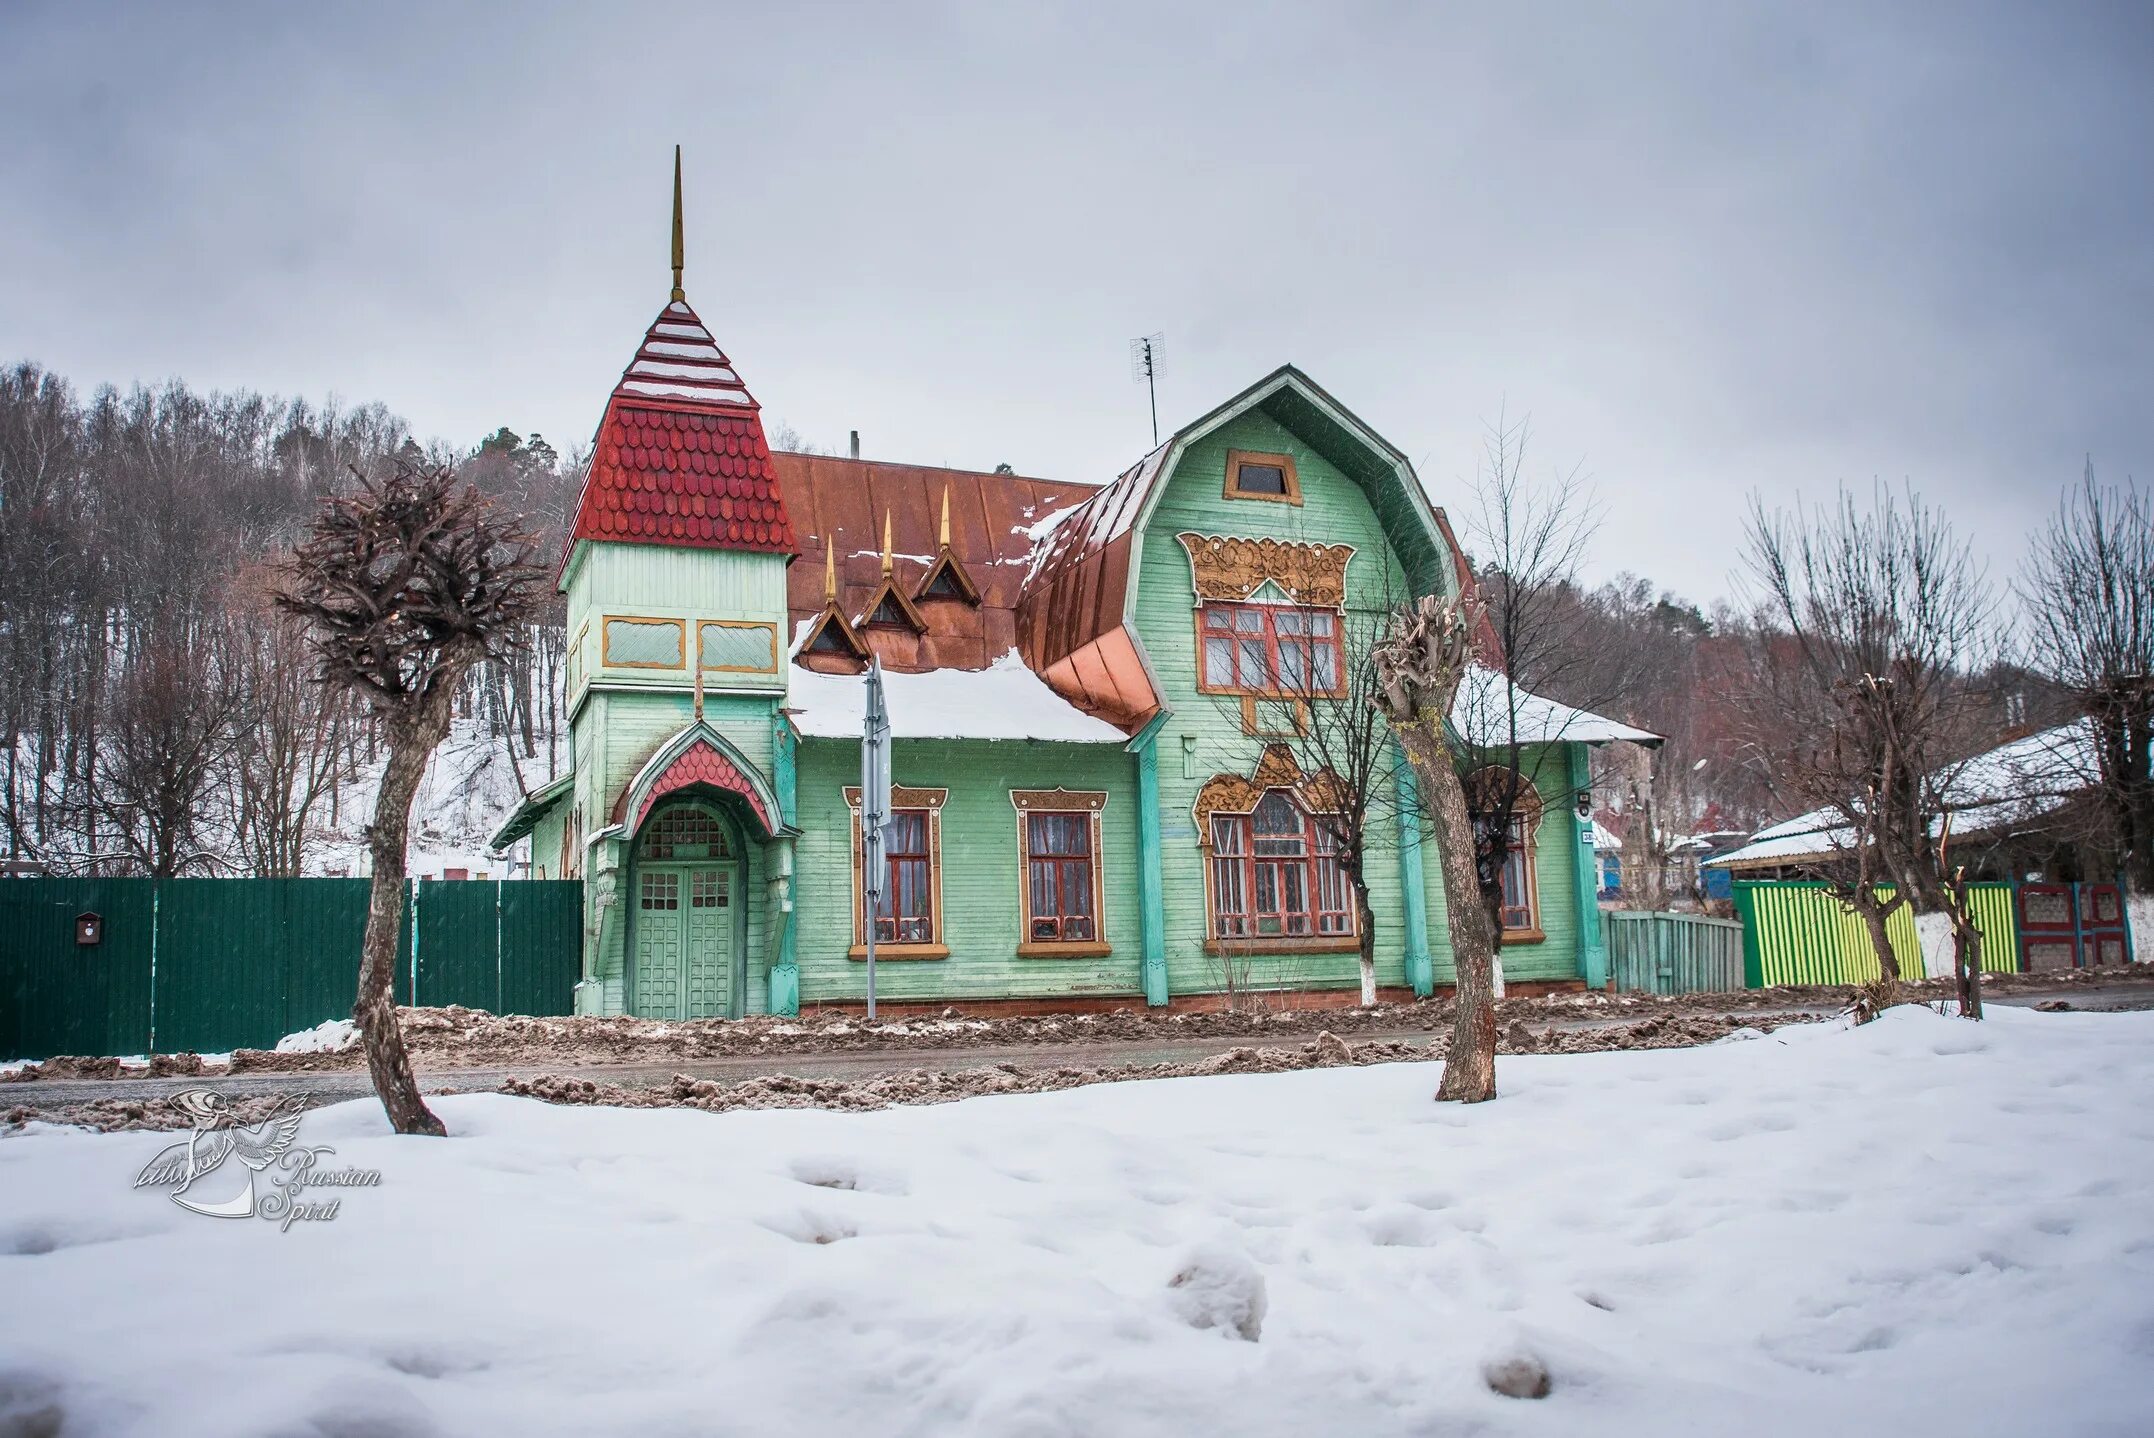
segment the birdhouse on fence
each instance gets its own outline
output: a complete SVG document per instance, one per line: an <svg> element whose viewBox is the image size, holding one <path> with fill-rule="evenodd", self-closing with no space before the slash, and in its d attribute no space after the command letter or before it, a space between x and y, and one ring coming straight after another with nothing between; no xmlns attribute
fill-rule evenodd
<svg viewBox="0 0 2154 1438"><path fill-rule="evenodd" d="M86 911L77 915L74 924L75 940L78 946L95 946L101 943L104 927L104 922L101 915L93 911Z"/></svg>

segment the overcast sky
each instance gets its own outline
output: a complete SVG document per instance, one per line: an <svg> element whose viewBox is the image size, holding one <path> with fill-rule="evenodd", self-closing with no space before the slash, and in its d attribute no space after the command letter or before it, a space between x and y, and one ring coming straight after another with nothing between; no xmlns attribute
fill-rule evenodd
<svg viewBox="0 0 2154 1438"><path fill-rule="evenodd" d="M1129 338L1164 332L1163 425L1191 418L1283 362L1295 362L1412 456L1436 499L1464 516L1481 423L1504 407L1535 420L1534 474L1582 464L1607 507L1591 570L1636 570L1699 600L1726 592L1745 494L1829 496L1840 482L1904 481L1953 506L1980 551L2004 567L2088 451L2113 476L2154 474L2154 5L1701 6L825 5L687 6L6 4L0 22L0 360L33 357L82 386L164 379L387 403L424 435L468 445L496 426L587 442L610 388L666 294L670 146L686 147L688 293L772 418L831 448L857 427L870 456L1103 482L1150 446L1144 392L1130 380Z"/></svg>

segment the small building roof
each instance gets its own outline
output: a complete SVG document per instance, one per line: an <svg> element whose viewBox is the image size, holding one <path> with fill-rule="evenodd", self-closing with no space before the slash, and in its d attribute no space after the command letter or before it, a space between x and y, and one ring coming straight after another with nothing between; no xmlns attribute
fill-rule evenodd
<svg viewBox="0 0 2154 1438"><path fill-rule="evenodd" d="M2100 770L2094 727L2083 719L2015 740L1963 762L1945 782L1945 806L1956 834L2002 833L2032 823L2097 782ZM1705 861L1705 866L1738 869L1770 868L1827 858L1851 848L1855 837L1834 809L1818 809L1761 829L1744 846Z"/></svg>
<svg viewBox="0 0 2154 1438"><path fill-rule="evenodd" d="M1573 742L1592 744L1626 741L1652 747L1660 745L1663 736L1540 696L1514 685L1504 674L1477 662L1469 667L1452 705L1452 727L1465 742L1484 748L1511 743L1515 721L1516 742L1523 744Z"/></svg>

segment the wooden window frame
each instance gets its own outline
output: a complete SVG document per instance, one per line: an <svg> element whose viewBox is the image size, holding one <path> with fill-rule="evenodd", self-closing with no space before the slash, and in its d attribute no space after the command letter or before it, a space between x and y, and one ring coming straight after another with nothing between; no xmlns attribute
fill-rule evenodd
<svg viewBox="0 0 2154 1438"><path fill-rule="evenodd" d="M1275 786L1262 792L1248 811L1216 810L1206 815L1204 831L1200 836L1204 853L1205 952L1214 954L1287 955L1357 952L1359 947L1359 916L1342 863L1332 858L1343 909L1321 909L1316 905L1320 887L1318 868L1326 851L1319 847L1330 833L1293 790ZM1257 807L1272 793L1280 794L1303 816L1302 834L1307 846L1298 862L1304 871L1311 932L1302 935L1222 934L1218 891L1220 863L1238 860L1239 880L1248 903L1253 905L1258 862L1278 864L1291 856L1259 856L1255 853L1254 816ZM1222 856L1217 849L1216 836L1220 822L1245 826L1247 842L1239 854ZM1318 933L1320 914L1342 914L1346 925L1341 933ZM1254 916L1254 907L1241 911Z"/></svg>
<svg viewBox="0 0 2154 1438"><path fill-rule="evenodd" d="M1502 939L1505 945L1540 943L1546 940L1537 869L1537 834L1546 813L1545 805L1533 781L1521 773L1518 777L1520 792L1512 805L1511 821L1520 831L1522 841L1509 845L1509 852L1518 856L1527 893L1524 908L1527 922L1520 927L1509 922L1507 911L1518 906L1506 903L1498 909L1503 922ZM1469 796L1475 791L1477 774L1469 777L1466 787ZM1507 772L1501 768L1479 772L1499 775Z"/></svg>
<svg viewBox="0 0 2154 1438"><path fill-rule="evenodd" d="M1311 697L1340 698L1345 696L1344 611L1338 608L1293 604L1268 604L1223 600L1202 600L1196 605L1193 619L1196 649L1195 677L1198 693L1272 700L1298 700ZM1214 612L1226 614L1255 613L1263 616L1262 638L1267 676L1275 681L1280 669L1276 616L1282 612L1308 616L1322 615L1333 620L1327 646L1332 651L1334 680L1330 688L1285 689L1275 686L1259 688L1237 682L1223 685L1210 682L1206 646L1208 638L1228 637L1233 649L1236 680L1241 676L1240 644L1246 642L1237 628L1227 636L1212 636L1207 629L1207 615ZM1288 636L1289 643L1308 642L1313 636ZM1309 641L1311 654L1317 646ZM1246 721L1255 723L1251 712Z"/></svg>
<svg viewBox="0 0 2154 1438"><path fill-rule="evenodd" d="M947 959L949 952L946 940L940 814L949 790L898 786L892 788L892 810L926 810L930 898L930 942L876 943L876 958L902 961ZM842 791L850 812L853 941L846 954L850 960L866 960L862 874L863 859L860 814L861 790L856 786L847 786Z"/></svg>
<svg viewBox="0 0 2154 1438"><path fill-rule="evenodd" d="M1075 958L1106 957L1113 952L1107 932L1104 904L1102 814L1109 797L1105 791L1072 791L1059 788L1051 790L1011 790L1010 798L1017 811L1018 875L1021 921L1016 955L1028 958ZM1038 941L1031 938L1033 920L1029 831L1030 817L1035 814L1083 814L1088 817L1094 939L1083 941Z"/></svg>
<svg viewBox="0 0 2154 1438"><path fill-rule="evenodd" d="M1285 503L1298 506L1304 502L1293 455L1282 453L1230 450L1227 454L1222 496L1227 499ZM1242 491L1239 486L1240 469L1245 465L1276 467L1282 471L1286 492L1282 494L1267 494Z"/></svg>
<svg viewBox="0 0 2154 1438"><path fill-rule="evenodd" d="M687 620L683 618L626 614L603 614L601 621L602 668L611 669L637 669L687 673L688 669L688 655ZM610 625L615 622L672 626L676 632L680 658L672 663L649 661L616 661L611 654Z"/></svg>
<svg viewBox="0 0 2154 1438"><path fill-rule="evenodd" d="M776 626L764 621L717 619L704 619L697 623L697 655L700 669L705 672L776 674L779 670L778 636ZM770 658L766 665L758 666L730 665L705 662L706 643L703 631L713 628L730 629L752 629L762 631L768 641Z"/></svg>

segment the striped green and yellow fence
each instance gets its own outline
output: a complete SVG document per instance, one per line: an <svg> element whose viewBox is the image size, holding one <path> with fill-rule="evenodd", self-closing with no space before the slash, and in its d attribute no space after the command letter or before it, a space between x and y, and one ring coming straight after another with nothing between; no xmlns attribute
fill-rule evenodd
<svg viewBox="0 0 2154 1438"><path fill-rule="evenodd" d="M1875 981L1880 967L1861 917L1844 907L1824 884L1782 881L1744 881L1733 885L1736 908L1744 929L1745 983L1752 988L1786 985L1848 985ZM1983 936L1983 969L1990 972L2018 972L2019 963L2012 885L2005 883L1971 885L1970 900L1978 930ZM1926 977L1911 906L1902 906L1888 919L1887 934L1903 977ZM1893 888L1881 885L1880 892L1889 898Z"/></svg>

